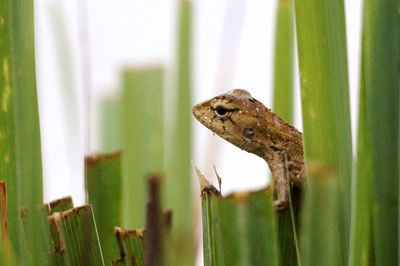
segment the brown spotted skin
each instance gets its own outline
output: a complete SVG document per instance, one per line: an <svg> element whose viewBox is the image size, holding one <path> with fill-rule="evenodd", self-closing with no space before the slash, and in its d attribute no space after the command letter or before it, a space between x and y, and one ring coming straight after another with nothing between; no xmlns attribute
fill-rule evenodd
<svg viewBox="0 0 400 266"><path fill-rule="evenodd" d="M274 113L260 102L252 97L248 91L240 89L235 89L194 106L192 110L193 114L199 122L224 139L230 142L236 146L248 152L258 155L266 161L274 177L275 205L276 209L281 210L285 209L288 205L289 187L293 184L299 186L304 182L304 165L303 152L302 133L281 119Z"/></svg>

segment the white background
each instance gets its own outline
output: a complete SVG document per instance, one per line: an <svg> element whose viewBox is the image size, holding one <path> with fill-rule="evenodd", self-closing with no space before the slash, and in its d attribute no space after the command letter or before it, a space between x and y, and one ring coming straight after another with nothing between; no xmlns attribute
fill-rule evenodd
<svg viewBox="0 0 400 266"><path fill-rule="evenodd" d="M72 195L76 204L84 203L83 176L83 157L85 152L99 152L97 115L99 99L116 94L119 86L121 69L125 67L161 64L170 70L174 64L175 35L177 8L177 2L170 0L117 0L113 1L87 0L66 1L58 0L35 0L36 53L43 156L43 165L45 180L45 201L53 200L66 195ZM271 103L272 72L276 1L244 0L193 0L193 67L194 103L210 98L233 88L243 88L248 90L258 99L270 107ZM193 121L195 135L193 160L207 176L213 177L213 163L223 179L223 192L253 189L266 184L268 171L265 162L257 157L242 151L214 136L197 122ZM347 32L353 136L357 114L358 74L361 25L361 0L346 0ZM296 117L300 118L300 105L297 91ZM77 99L75 105L67 107L64 102ZM301 129L301 120L294 125ZM62 93L66 87L69 93Z"/></svg>

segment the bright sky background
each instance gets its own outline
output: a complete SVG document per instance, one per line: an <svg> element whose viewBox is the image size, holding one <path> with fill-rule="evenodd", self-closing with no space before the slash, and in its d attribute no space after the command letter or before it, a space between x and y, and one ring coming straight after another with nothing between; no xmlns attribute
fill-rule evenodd
<svg viewBox="0 0 400 266"><path fill-rule="evenodd" d="M99 150L98 136L94 132L98 130L96 112L99 99L116 93L120 83L120 70L124 67L160 64L171 68L174 63L174 54L176 15L176 0L119 0L109 1L91 0L85 1L35 0L37 68L45 183L45 202L67 195L72 195L76 204L84 203L83 178L83 155L85 151L95 152ZM243 88L248 90L258 99L270 107L271 101L273 49L276 1L247 0L193 0L193 66L194 104L234 88ZM193 160L207 176L213 177L213 163L223 179L223 192L253 189L266 184L268 170L264 160L236 148L215 136L197 122L193 121L195 135ZM361 0L346 0L347 30L353 134L355 129L358 86L358 74L361 25ZM63 99L77 97L79 101L73 110L66 110ZM89 116L83 89L88 82L91 88ZM211 157L208 147L221 148L218 157ZM84 137L90 124L90 142L85 146ZM61 94L63 86L70 86L70 95ZM300 107L297 101L296 116L300 118ZM60 69L61 64L73 67ZM297 121L296 126L301 129L301 122Z"/></svg>

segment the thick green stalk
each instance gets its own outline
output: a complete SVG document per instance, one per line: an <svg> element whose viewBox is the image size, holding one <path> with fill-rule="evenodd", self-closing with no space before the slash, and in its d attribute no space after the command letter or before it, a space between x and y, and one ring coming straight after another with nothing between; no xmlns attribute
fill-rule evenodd
<svg viewBox="0 0 400 266"><path fill-rule="evenodd" d="M400 46L400 16L398 12L399 0L366 0L364 8L361 77L361 101L359 133L360 138L357 173L355 181L356 186L354 218L355 222L352 233L354 252L350 262L371 262L371 257L365 255L370 250L372 245L374 249L371 255L375 265L398 265L398 227L399 147L399 122ZM370 243L372 227L373 244ZM370 219L372 215L372 224Z"/></svg>
<svg viewBox="0 0 400 266"><path fill-rule="evenodd" d="M71 197L66 197L51 202L44 205L44 213L47 222L50 235L45 258L48 265L64 265L64 253L65 247L60 238L60 237L56 223L52 223L51 215L57 212L61 212L66 211L73 208L73 203Z"/></svg>
<svg viewBox="0 0 400 266"><path fill-rule="evenodd" d="M317 253L321 256L325 254L323 261L330 261L344 265L347 261L350 228L351 170L352 160L350 119L345 24L343 0L295 0L295 7L300 75L304 132L305 155L308 181L310 185L305 197L305 206L310 205L310 201L318 200L318 190L319 186L317 182L324 185L326 182L318 179L333 179L332 184L328 182L327 191L335 190L337 179L338 195L331 193L328 202L338 201L338 208L331 208L324 213L330 222L332 231L340 233L340 242L336 236L332 238L331 231L319 230L308 231L309 235L303 234L302 237L307 245L303 245L304 261L308 263L310 256ZM303 219L316 219L321 216L317 210L304 210ZM313 236L329 241L323 247ZM332 256L340 257L332 261ZM313 221L303 223L311 225Z"/></svg>
<svg viewBox="0 0 400 266"><path fill-rule="evenodd" d="M166 189L165 193L166 199L166 206L172 209L174 225L172 229L171 240L171 248L168 254L170 264L193 264L195 260L196 247L195 249L193 225L194 227L191 170L191 123L192 119L191 112L191 93L192 89L191 78L191 59L192 1L186 0L178 0L179 16L178 26L177 55L177 86L172 90L174 95L169 113L170 115L166 118L171 126L168 131L167 140L167 163ZM173 260L174 257L179 259L179 261Z"/></svg>
<svg viewBox="0 0 400 266"><path fill-rule="evenodd" d="M57 212L49 216L50 227L52 231L52 235L57 236L57 238L60 242L62 249L57 250L59 257L57 261L63 265L105 265L104 262L100 245L92 209L90 205L86 205L61 212Z"/></svg>
<svg viewBox="0 0 400 266"><path fill-rule="evenodd" d="M39 209L42 204L42 169L38 107L36 91L36 84L34 50L33 1L29 0L23 0L9 1L1 1L0 25L1 29L1 76L0 80L2 100L0 115L1 123L0 127L1 133L1 160L0 174L8 180L9 194L9 221L12 246L17 249L18 258L22 259L20 263L28 265L42 265L45 239L44 223ZM21 238L21 230L18 234L17 207L22 207L26 210L24 218L24 238ZM20 251L16 246L20 245Z"/></svg>
<svg viewBox="0 0 400 266"><path fill-rule="evenodd" d="M293 18L293 5L292 0L280 0L278 3L275 39L275 51L274 74L274 87L273 110L277 115L289 123L293 123L293 63L294 59L293 54L293 39L294 35L293 26L294 25Z"/></svg>
<svg viewBox="0 0 400 266"><path fill-rule="evenodd" d="M66 196L68 197L61 198L50 202L45 204L44 209L46 215L51 215L56 212L60 212L68 210L73 208L74 207L72 199L70 196Z"/></svg>
<svg viewBox="0 0 400 266"><path fill-rule="evenodd" d="M120 228L115 228L115 235L116 239L119 249L120 254L120 258L112 261L112 266L123 265L130 265L141 266L145 265L144 260L144 230L127 230Z"/></svg>
<svg viewBox="0 0 400 266"><path fill-rule="evenodd" d="M204 265L279 265L277 230L275 214L272 204L272 190L268 188L256 192L242 193L234 193L227 197L222 197L220 193L200 172L195 166L194 169L200 184L202 205L203 247Z"/></svg>
<svg viewBox="0 0 400 266"><path fill-rule="evenodd" d="M367 110L366 88L363 79L361 79L359 107L358 135L357 152L357 159L355 167L355 172L353 178L353 189L351 236L349 265L370 265L373 256L372 243L372 212L371 203L372 189L371 185L372 173L370 170L372 166L372 161L371 146L368 142L371 132L368 128L367 123L366 108Z"/></svg>
<svg viewBox="0 0 400 266"><path fill-rule="evenodd" d="M133 228L143 228L145 223L146 184L147 176L152 173L156 173L163 174L164 156L163 89L163 70L160 68L152 68L150 69L137 69L125 71L123 76L122 111L121 117L122 119L121 127L122 139L122 144L124 156L122 162L123 179L122 182L122 203L123 223L124 227Z"/></svg>
<svg viewBox="0 0 400 266"><path fill-rule="evenodd" d="M281 0L278 2L275 41L275 54L274 77L274 87L273 110L279 117L292 124L293 120L293 63L294 59L293 54L293 40L294 34L293 27L294 23L293 18L293 4L292 0ZM277 213L278 224L278 240L280 244L280 260L283 265L297 265L296 247L297 243L294 230L297 224L293 225L294 219L292 219L290 208L284 211ZM294 201L298 201L299 197L295 197ZM291 207L298 207L298 203Z"/></svg>
<svg viewBox="0 0 400 266"><path fill-rule="evenodd" d="M18 253L20 238L18 228L19 218L18 220L17 188L15 146L14 105L14 97L13 92L14 88L13 79L13 68L12 63L13 59L12 48L12 32L11 9L13 1L10 0L0 1L0 63L1 67L0 76L0 94L2 97L0 112L0 159L0 178L6 180L8 193L7 200L7 206L8 214L6 218L8 221L8 228L12 250L13 248Z"/></svg>
<svg viewBox="0 0 400 266"><path fill-rule="evenodd" d="M208 191L204 191L206 192L202 192L202 221L203 249L203 253L204 265L223 265L220 258L219 258L218 254L224 255L224 253L220 252L221 246L218 241L219 233L218 235L219 226L218 228L219 223L216 222L219 216L219 213L216 196Z"/></svg>
<svg viewBox="0 0 400 266"><path fill-rule="evenodd" d="M246 224L249 254L249 262L245 265L280 265L279 263L277 234L277 230L275 214L275 210L272 203L273 192L270 188L255 192L249 193L248 198L245 202Z"/></svg>
<svg viewBox="0 0 400 266"><path fill-rule="evenodd" d="M303 214L301 222L301 237L302 265L344 265L340 247L343 236L338 225L338 220L336 217L339 212L340 204L338 196L338 180L334 173L329 169L315 169L321 173L310 176L316 179L310 182L303 207Z"/></svg>
<svg viewBox="0 0 400 266"><path fill-rule="evenodd" d="M277 234L277 230L272 202L272 191L268 189L252 193L237 193L225 198L221 197L215 193L216 189L208 187L202 191L203 244L204 265L279 265Z"/></svg>
<svg viewBox="0 0 400 266"><path fill-rule="evenodd" d="M118 251L113 233L114 227L121 224L121 188L121 153L117 152L118 153L104 154L100 154L86 157L85 162L85 184L88 200L92 206L94 214L96 218L96 223L99 234L100 243L102 248L105 262L108 266L118 255Z"/></svg>
<svg viewBox="0 0 400 266"><path fill-rule="evenodd" d="M120 132L121 128L121 100L119 96L114 98L108 97L101 101L101 128L100 126L101 134L101 140L102 150L106 152L114 152L121 149L121 136Z"/></svg>

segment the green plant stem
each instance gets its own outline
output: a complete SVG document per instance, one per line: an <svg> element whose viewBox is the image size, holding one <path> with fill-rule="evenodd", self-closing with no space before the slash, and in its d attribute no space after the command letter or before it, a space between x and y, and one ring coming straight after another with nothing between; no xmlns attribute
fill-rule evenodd
<svg viewBox="0 0 400 266"><path fill-rule="evenodd" d="M36 88L36 80L34 50L34 35L33 0L18 0L12 1L6 0L1 3L0 25L4 39L0 43L5 40L4 46L5 50L1 49L2 82L1 91L2 98L1 113L1 134L4 138L1 147L2 169L4 176L8 181L10 200L10 218L9 222L12 235L11 239L20 263L26 265L42 265L46 234L44 221L39 210L43 202L42 169L40 135L38 107ZM18 232L17 207L22 207L25 211L23 231Z"/></svg>
<svg viewBox="0 0 400 266"><path fill-rule="evenodd" d="M399 74L400 66L400 17L398 10L400 2L396 0L367 0L364 7L361 75L359 137L357 172L355 178L354 205L352 239L352 255L350 259L350 263L366 265L397 265L399 261L398 217L399 171L399 88L400 78Z"/></svg>
<svg viewBox="0 0 400 266"><path fill-rule="evenodd" d="M293 121L293 64L294 59L293 54L293 38L294 34L293 25L294 25L293 18L293 4L292 0L279 0L278 2L275 41L274 84L273 110L277 115L291 124Z"/></svg>
<svg viewBox="0 0 400 266"><path fill-rule="evenodd" d="M274 78L274 87L273 110L279 117L292 124L293 122L293 66L293 38L294 34L293 29L293 0L278 0L276 27L275 40L275 55ZM290 208L285 211L277 213L278 237L281 264L286 265L298 265L300 260L298 252L298 246L296 229L298 217L298 210L299 204L292 205L291 201ZM296 196L295 201L300 200ZM293 208L297 209L293 213Z"/></svg>
<svg viewBox="0 0 400 266"><path fill-rule="evenodd" d="M177 49L176 53L177 59L177 70L176 84L169 95L174 95L168 114L166 126L170 126L167 131L166 162L166 167L167 172L165 186L165 192L166 206L172 209L174 224L167 253L170 265L183 264L192 265L195 261L196 248L195 245L195 236L192 228L195 226L193 215L193 202L192 183L190 167L191 167L191 128L192 116L191 112L192 100L192 82L191 75L192 67L191 56L192 10L193 2L188 0L179 0L177 5L178 9L178 26Z"/></svg>
<svg viewBox="0 0 400 266"><path fill-rule="evenodd" d="M12 27L11 14L12 0L8 0L0 2L0 18L2 22L0 25L0 64L1 68L0 75L0 93L2 96L2 108L0 108L0 134L2 137L0 143L0 173L1 179L6 180L8 193L7 198L7 207L8 212L5 218L8 222L8 228L11 246L10 248L15 250L16 254L19 254L19 244L21 241L18 226L19 221L18 216L17 189L15 143L14 107L14 99L13 92L14 88L13 71L14 69L12 63L13 59L12 42Z"/></svg>
<svg viewBox="0 0 400 266"><path fill-rule="evenodd" d="M99 234L99 238L103 253L105 263L110 264L112 260L118 256L118 252L113 233L114 227L121 224L121 188L122 190L121 182L122 178L121 169L121 152L117 152L113 153L92 155L85 158L85 184L88 200L92 205L93 211L96 218L96 223Z"/></svg>
<svg viewBox="0 0 400 266"><path fill-rule="evenodd" d="M344 265L347 261L349 243L350 223L352 155L348 79L344 7L343 0L295 0L295 7L297 38L300 75L306 168L309 185L305 195L305 206L311 207L303 212L304 226L316 225L314 219L325 215L324 221L328 218L332 231L338 232L340 236L331 234L331 231L324 231L322 227L316 227L322 230L306 230L309 234L304 233L302 237L304 242L303 247L304 254L302 256L304 265L315 265L307 263L316 263L312 256L317 253L321 262L338 263ZM338 206L332 205L330 209L320 209L325 213L319 213L311 208L319 197L319 191L313 191L321 187L330 192L337 190L337 195L329 193L330 198L326 202L338 201ZM329 240L323 245L317 240ZM331 182L325 182L321 179L331 178Z"/></svg>
<svg viewBox="0 0 400 266"><path fill-rule="evenodd" d="M124 155L122 162L122 170L123 174L122 185L122 204L123 226L130 228L143 228L145 223L145 214L146 184L146 178L148 174L153 173L163 174L164 162L164 134L163 111L163 70L159 67L154 68L125 70L123 77L122 110L121 116L122 120L121 124L122 144Z"/></svg>

